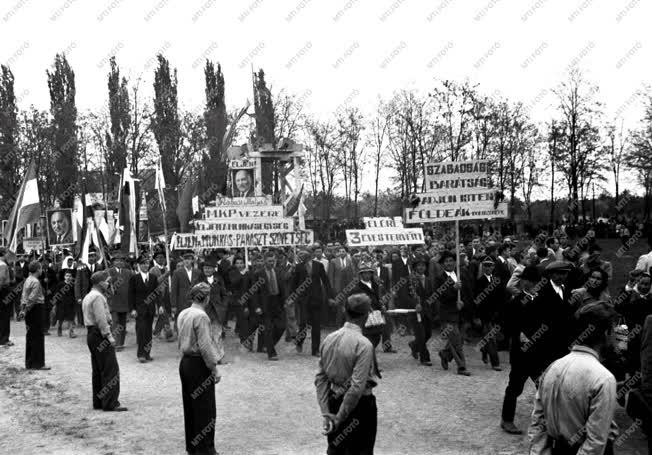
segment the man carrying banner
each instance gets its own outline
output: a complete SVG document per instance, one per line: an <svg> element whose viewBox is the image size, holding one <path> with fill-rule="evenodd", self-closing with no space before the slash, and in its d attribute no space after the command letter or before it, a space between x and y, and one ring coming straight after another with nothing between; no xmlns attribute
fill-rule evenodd
<svg viewBox="0 0 652 455"><path fill-rule="evenodd" d="M446 347L438 352L443 370L447 370L450 361L454 359L457 365L457 374L465 376L471 376L466 367L465 358L463 348L463 341L459 329L460 311L463 305L461 301L458 301L458 290L462 289L461 279L457 275L456 270L456 257L451 251L444 251L441 256L439 261L445 271L436 277L434 283L434 295L439 303L439 314L442 330L442 337L447 340Z"/></svg>

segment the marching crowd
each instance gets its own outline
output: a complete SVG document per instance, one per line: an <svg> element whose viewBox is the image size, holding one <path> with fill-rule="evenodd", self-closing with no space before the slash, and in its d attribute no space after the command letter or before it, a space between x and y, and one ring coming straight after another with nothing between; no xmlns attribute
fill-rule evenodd
<svg viewBox="0 0 652 455"><path fill-rule="evenodd" d="M137 257L91 251L85 264L66 251L60 257L21 255L11 264L0 250L0 345L10 346L9 318L24 318L27 326L25 368L46 369L44 338L54 326L59 336L77 337L76 328L86 327L93 372L93 407L107 411L127 410L119 402L119 370L115 352L123 350L129 317L135 318L138 362L152 362L152 337L178 342L183 358L180 365L186 427L186 448L189 453L213 453L213 433L196 438L215 418L214 386L219 380L217 366L226 362L223 338L232 330L247 351L265 352L270 361L280 360L276 347L283 337L301 353L310 333L310 353L319 359L320 370L315 381L329 439L329 453L372 453L375 436L376 409L372 389L381 377L375 352L395 353L391 337L410 336L410 353L422 366L433 366L428 342L438 328L445 343L436 356L444 371L453 363L459 376L471 376L465 360L465 343L474 342L488 368L501 371L499 350L509 350L511 367L501 415L501 426L507 433L522 433L514 423L516 402L529 378L538 388L529 434L534 453L545 453L546 447L560 453L610 453L617 440L612 421L617 403L626 404L629 414L642 420L644 433L650 431L652 394L652 332L651 253L640 257L622 289L613 289L613 266L604 259L593 231L572 242L563 230L538 234L528 246L496 233L466 238L461 245L458 265L455 241L427 237L425 245L355 249L339 243L257 251L215 250L197 258L193 252L183 252L168 271L166 249L159 246ZM335 325L338 329L321 342L321 325ZM366 423L352 429L345 423L354 418ZM345 442L337 433L347 427ZM620 254L625 254L630 246L624 242Z"/></svg>

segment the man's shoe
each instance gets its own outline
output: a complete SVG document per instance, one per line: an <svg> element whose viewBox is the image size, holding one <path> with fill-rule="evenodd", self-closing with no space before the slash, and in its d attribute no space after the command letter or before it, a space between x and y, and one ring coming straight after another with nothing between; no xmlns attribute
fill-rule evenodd
<svg viewBox="0 0 652 455"><path fill-rule="evenodd" d="M121 406L117 406L117 407L110 409L103 410L106 412L123 412L128 410L128 408Z"/></svg>
<svg viewBox="0 0 652 455"><path fill-rule="evenodd" d="M488 358L488 353L484 350L482 350L482 360L484 364L488 364L489 359Z"/></svg>
<svg viewBox="0 0 652 455"><path fill-rule="evenodd" d="M320 354L317 352L313 352L312 355L314 357L320 357Z"/></svg>
<svg viewBox="0 0 652 455"><path fill-rule="evenodd" d="M425 361L421 361L420 364L426 366L432 366L432 362L429 360Z"/></svg>
<svg viewBox="0 0 652 455"><path fill-rule="evenodd" d="M415 348L415 344L414 341L412 341L408 343L408 344L411 350L411 354L414 359L418 359L418 353Z"/></svg>
<svg viewBox="0 0 652 455"><path fill-rule="evenodd" d="M116 352L122 352L124 350L124 346L116 346L115 349Z"/></svg>
<svg viewBox="0 0 652 455"><path fill-rule="evenodd" d="M43 335L45 336L49 336L51 335L49 331L44 331Z"/></svg>
<svg viewBox="0 0 652 455"><path fill-rule="evenodd" d="M69 334L69 338L73 339L76 338L77 338L77 336L74 332L70 332Z"/></svg>
<svg viewBox="0 0 652 455"><path fill-rule="evenodd" d="M9 347L14 346L14 343L12 341L8 341L2 346Z"/></svg>
<svg viewBox="0 0 652 455"><path fill-rule="evenodd" d="M459 369L457 372L458 375L469 376L471 376L471 373L465 369Z"/></svg>
<svg viewBox="0 0 652 455"><path fill-rule="evenodd" d="M515 426L513 422L509 422L501 421L501 428L506 432L510 434L522 434L523 432L522 430Z"/></svg>
<svg viewBox="0 0 652 455"><path fill-rule="evenodd" d="M278 361L279 359L279 357L277 356L272 356L268 357L268 360L271 361Z"/></svg>
<svg viewBox="0 0 652 455"><path fill-rule="evenodd" d="M145 355L147 356L145 357L147 361L151 361L155 360L149 355Z"/></svg>
<svg viewBox="0 0 652 455"><path fill-rule="evenodd" d="M303 347L303 345L302 344L298 344L297 343L296 348L297 353L302 353Z"/></svg>
<svg viewBox="0 0 652 455"><path fill-rule="evenodd" d="M389 353L393 354L398 352L397 350L392 347L390 347L386 349L385 348L383 352L385 353Z"/></svg>
<svg viewBox="0 0 652 455"><path fill-rule="evenodd" d="M499 366L494 366L491 368L495 371L502 371L502 368Z"/></svg>
<svg viewBox="0 0 652 455"><path fill-rule="evenodd" d="M449 362L448 361L444 356L442 352L441 351L438 353L440 358L442 368L445 370L448 370L449 366Z"/></svg>
<svg viewBox="0 0 652 455"><path fill-rule="evenodd" d="M47 371L51 370L51 367L47 366L43 366L39 368L38 369L38 370Z"/></svg>
<svg viewBox="0 0 652 455"><path fill-rule="evenodd" d="M141 363L146 363L147 361L148 360L144 357L138 357L138 361Z"/></svg>

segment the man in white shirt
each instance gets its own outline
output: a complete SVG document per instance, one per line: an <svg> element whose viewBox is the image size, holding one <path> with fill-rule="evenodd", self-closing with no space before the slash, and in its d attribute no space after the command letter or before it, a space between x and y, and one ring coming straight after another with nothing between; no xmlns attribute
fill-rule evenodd
<svg viewBox="0 0 652 455"><path fill-rule="evenodd" d="M649 244L650 252L646 254L641 255L638 260L635 269L650 273L650 269L652 266L652 244Z"/></svg>

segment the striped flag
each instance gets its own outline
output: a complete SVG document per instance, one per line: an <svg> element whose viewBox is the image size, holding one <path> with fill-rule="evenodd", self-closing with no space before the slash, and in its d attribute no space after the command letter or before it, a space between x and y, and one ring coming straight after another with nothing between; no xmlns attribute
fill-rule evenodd
<svg viewBox="0 0 652 455"><path fill-rule="evenodd" d="M155 189L157 190L160 203L163 212L167 211L166 210L165 193L164 194L165 186L165 181L162 166L162 162L160 156L157 165L155 183Z"/></svg>
<svg viewBox="0 0 652 455"><path fill-rule="evenodd" d="M29 166L25 177L21 185L14 207L8 220L4 236L9 244L9 251L15 253L17 249L17 232L29 224L33 224L38 223L41 215L41 211L35 165L32 161Z"/></svg>

